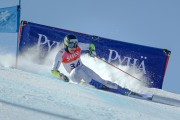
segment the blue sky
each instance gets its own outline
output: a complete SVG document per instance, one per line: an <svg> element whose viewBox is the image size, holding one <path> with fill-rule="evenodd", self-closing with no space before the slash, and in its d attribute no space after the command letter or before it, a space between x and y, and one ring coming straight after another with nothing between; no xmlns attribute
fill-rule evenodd
<svg viewBox="0 0 180 120"><path fill-rule="evenodd" d="M28 1L23 0L21 3L21 20L25 20L46 25L51 26L62 28L95 35L127 42L149 46L160 48L164 48L168 49L172 52L165 78L164 80L163 89L171 92L180 93L180 83L178 75L179 67L180 55L179 51L180 29L180 1L178 0L113 0L109 1L101 0L48 0L32 0ZM11 40L12 43L16 43L16 34L10 34L0 33L0 43L1 45ZM19 4L18 3L18 0L0 0L0 7L7 7ZM15 48L17 46L14 44L10 44L11 48ZM10 51L8 46L3 46L7 51Z"/></svg>

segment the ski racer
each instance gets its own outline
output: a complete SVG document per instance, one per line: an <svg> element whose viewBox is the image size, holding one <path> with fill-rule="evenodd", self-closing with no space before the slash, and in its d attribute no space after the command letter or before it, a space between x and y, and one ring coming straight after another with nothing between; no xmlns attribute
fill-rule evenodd
<svg viewBox="0 0 180 120"><path fill-rule="evenodd" d="M80 58L81 54L81 50L89 50L89 54L91 57L95 57L96 55L95 48L94 44L86 44L78 43L78 40L76 36L71 34L68 35L64 37L64 48L58 51L57 55L56 55L54 63L51 71L52 73L53 74L66 82L69 82L69 78L61 72L58 70L60 66L61 63L69 74L72 81L77 83L81 83L82 80L90 85L91 85L98 89L105 90L126 95L132 94L133 93L129 90L125 88L123 88L118 85L107 80L102 79L99 75L89 68L83 64Z"/></svg>

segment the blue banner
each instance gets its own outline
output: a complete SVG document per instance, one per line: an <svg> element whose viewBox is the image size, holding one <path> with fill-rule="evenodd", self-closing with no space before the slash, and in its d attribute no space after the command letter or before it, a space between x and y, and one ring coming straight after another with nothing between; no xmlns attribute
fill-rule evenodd
<svg viewBox="0 0 180 120"><path fill-rule="evenodd" d="M144 76L148 78L148 81L149 87L160 88L162 88L163 81L167 64L169 59L170 51L163 49L151 47L124 42L105 38L87 34L71 31L58 28L55 28L29 22L23 25L19 46L19 53L21 54L25 51L27 51L29 47L30 48L35 46L36 48L37 49L42 51L42 54L39 56L42 61L52 49L53 48L59 46L63 43L63 38L68 34L72 34L76 35L79 40L79 42L84 43L94 43L96 47L96 51L98 56L105 59L108 63L110 63L114 65L121 65L128 66L139 71L143 73Z"/></svg>
<svg viewBox="0 0 180 120"><path fill-rule="evenodd" d="M0 8L0 32L6 32L11 33L18 32L19 25L20 19L20 6L14 6L12 7Z"/></svg>

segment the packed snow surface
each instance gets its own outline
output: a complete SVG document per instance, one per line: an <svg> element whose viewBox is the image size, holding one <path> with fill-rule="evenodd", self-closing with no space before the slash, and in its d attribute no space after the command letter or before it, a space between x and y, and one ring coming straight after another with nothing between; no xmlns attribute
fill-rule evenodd
<svg viewBox="0 0 180 120"><path fill-rule="evenodd" d="M58 120L62 119L73 120L138 120L180 120L180 107L171 106L152 102L144 100L137 99L116 94L95 89L91 87L84 86L72 83L67 83L60 80L53 76L50 72L51 66L51 60L47 60L46 65L39 65L35 64L30 60L23 61L19 60L19 64L18 69L13 67L15 59L12 55L1 55L0 60L0 120L44 120ZM180 95L157 89L147 88L145 84L138 81L118 71L95 58L91 58L85 59L90 56L82 56L83 63L95 71L104 78L111 81L115 82L120 85L124 87L128 88L139 93L145 93L154 94L175 99L180 100ZM136 74L132 72L137 77L141 77L141 74ZM62 68L60 68L64 73L68 75ZM124 70L128 71L128 68L121 68ZM49 58L53 59L53 55ZM87 64L91 62L91 65Z"/></svg>

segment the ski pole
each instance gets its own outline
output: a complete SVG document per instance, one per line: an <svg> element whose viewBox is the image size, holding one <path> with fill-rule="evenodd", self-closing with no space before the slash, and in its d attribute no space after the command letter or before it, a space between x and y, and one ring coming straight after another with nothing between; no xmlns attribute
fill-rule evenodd
<svg viewBox="0 0 180 120"><path fill-rule="evenodd" d="M136 79L136 80L143 81L135 77L127 72L124 71L112 64L111 64L97 56L94 56L97 58L101 60L110 65L119 70L123 72Z"/></svg>

